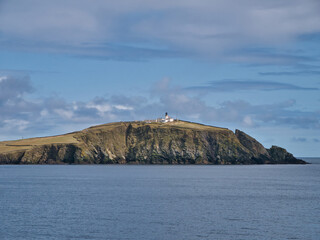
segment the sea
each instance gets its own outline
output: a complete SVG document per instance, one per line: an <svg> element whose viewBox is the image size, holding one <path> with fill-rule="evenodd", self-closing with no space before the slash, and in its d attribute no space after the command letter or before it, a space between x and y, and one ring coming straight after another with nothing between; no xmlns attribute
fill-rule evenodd
<svg viewBox="0 0 320 240"><path fill-rule="evenodd" d="M305 165L255 165L233 166L190 165L0 165L0 240L14 240L55 239L60 240L83 239L138 240L194 240L198 239L237 240L278 240L289 239L320 240L320 158L305 159L313 164Z"/></svg>

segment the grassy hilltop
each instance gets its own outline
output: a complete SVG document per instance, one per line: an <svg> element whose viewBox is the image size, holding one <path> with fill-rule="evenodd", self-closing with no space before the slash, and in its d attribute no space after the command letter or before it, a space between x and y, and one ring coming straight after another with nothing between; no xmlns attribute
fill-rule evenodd
<svg viewBox="0 0 320 240"><path fill-rule="evenodd" d="M255 139L236 129L235 133L228 129L210 126L183 121L178 121L167 123L149 123L139 121L135 122L117 122L91 127L81 131L57 136L17 140L0 142L0 164L7 164L109 164L113 163L124 164L249 164L306 163L295 158L284 149L274 146L270 149L266 149Z"/></svg>

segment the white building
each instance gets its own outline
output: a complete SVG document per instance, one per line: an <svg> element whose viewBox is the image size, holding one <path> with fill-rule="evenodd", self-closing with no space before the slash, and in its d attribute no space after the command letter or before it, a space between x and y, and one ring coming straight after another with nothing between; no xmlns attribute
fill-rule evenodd
<svg viewBox="0 0 320 240"><path fill-rule="evenodd" d="M169 117L168 113L166 111L165 116L165 117L163 120L162 118L162 122L167 123L168 122L172 122L175 120L173 118Z"/></svg>
<svg viewBox="0 0 320 240"><path fill-rule="evenodd" d="M177 121L177 119L172 118L168 115L167 111L165 114L165 118L158 118L154 120L144 120L144 122L149 123L157 122L160 123L165 123Z"/></svg>

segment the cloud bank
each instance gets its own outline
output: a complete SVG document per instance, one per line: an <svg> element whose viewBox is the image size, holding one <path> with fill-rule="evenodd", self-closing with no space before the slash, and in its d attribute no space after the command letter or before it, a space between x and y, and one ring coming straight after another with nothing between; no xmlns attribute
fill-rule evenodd
<svg viewBox="0 0 320 240"><path fill-rule="evenodd" d="M249 53L248 49L257 48L264 46L273 47L282 46L297 40L304 40L303 36L309 36L320 31L320 2L316 0L299 0L259 1L245 0L241 1L225 0L206 0L202 1L188 0L168 1L170 0L157 1L141 0L135 1L125 0L121 1L99 0L91 1L87 0L53 1L30 0L26 1L22 0L13 1L5 0L0 2L0 42L2 47L7 48L66 53L71 55L102 58L127 59L148 59L154 57L183 57L188 56L209 57L223 57L236 61L246 61L246 57L259 62L259 58L267 59L271 57Z"/></svg>
<svg viewBox="0 0 320 240"><path fill-rule="evenodd" d="M209 85L203 86L195 86L185 88L188 90L196 91L215 92L222 92L245 91L267 91L288 90L293 90L297 91L301 90L305 91L314 90L320 90L317 88L308 88L299 86L292 84L278 82L270 81L243 80L239 80L225 79L227 80L215 81L210 81Z"/></svg>
<svg viewBox="0 0 320 240"><path fill-rule="evenodd" d="M228 123L246 127L273 126L282 126L307 129L307 128L320 129L320 110L313 112L293 110L296 101L290 100L273 104L255 105L243 100L222 102L219 106L214 107L205 102L200 96L192 96L183 88L171 85L170 80L164 79L154 84L150 91L151 98L147 96L122 96L98 97L86 102L79 101L69 102L61 98L53 97L38 99L31 98L30 94L34 90L28 78L20 78L1 76L0 85L0 130L3 138L15 138L22 135L29 136L42 135L50 130L59 132L79 130L84 126L115 121L130 120L141 120L159 117L165 112L169 112L174 117L224 126Z"/></svg>

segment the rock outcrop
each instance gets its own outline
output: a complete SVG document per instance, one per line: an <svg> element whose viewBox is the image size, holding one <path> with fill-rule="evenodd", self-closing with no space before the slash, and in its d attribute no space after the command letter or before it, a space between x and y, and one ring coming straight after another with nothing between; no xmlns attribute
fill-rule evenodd
<svg viewBox="0 0 320 240"><path fill-rule="evenodd" d="M110 164L114 163L119 164L304 164L305 162L295 158L284 149L274 146L270 149L265 149L258 141L238 129L235 133L228 129L209 126L182 121L167 123L123 122L102 125L89 128L79 132L53 137L28 140L28 139L0 143L0 164L7 164Z"/></svg>
<svg viewBox="0 0 320 240"><path fill-rule="evenodd" d="M272 163L276 164L280 164L294 162L298 164L305 164L306 162L302 160L298 159L295 158L292 154L287 152L286 149L276 146L272 146L268 151L270 158L274 160Z"/></svg>

